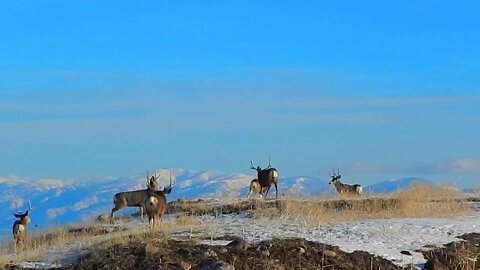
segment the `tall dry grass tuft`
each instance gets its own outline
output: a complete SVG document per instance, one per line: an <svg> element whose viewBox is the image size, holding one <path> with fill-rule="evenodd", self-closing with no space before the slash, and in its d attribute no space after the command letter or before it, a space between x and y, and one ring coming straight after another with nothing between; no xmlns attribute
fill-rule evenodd
<svg viewBox="0 0 480 270"><path fill-rule="evenodd" d="M460 190L452 186L432 186L420 184L415 184L404 190L393 195L396 197L402 202L402 206L400 215L406 217L450 217L465 214L468 210Z"/></svg>
<svg viewBox="0 0 480 270"><path fill-rule="evenodd" d="M344 198L333 200L324 200L320 198L313 198L300 200L292 199L287 199L281 201L277 212L266 209L262 209L258 213L269 218L278 218L295 222L308 223L317 225L358 220L362 219L395 218L441 217L451 217L466 214L468 211L466 203L462 198L462 193L456 188L449 186L432 186L416 184L400 192L386 195L373 195L368 198Z"/></svg>

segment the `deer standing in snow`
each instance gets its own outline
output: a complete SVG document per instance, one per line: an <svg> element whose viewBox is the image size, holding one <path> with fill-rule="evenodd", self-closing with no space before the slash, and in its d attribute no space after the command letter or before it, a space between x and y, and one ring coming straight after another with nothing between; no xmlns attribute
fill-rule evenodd
<svg viewBox="0 0 480 270"><path fill-rule="evenodd" d="M336 174L334 168L333 173L334 174L329 174L332 179L329 183L334 185L337 191L340 195L348 195L361 196L363 191L361 185L357 184L352 185L348 184L344 184L338 180L342 177L341 176L338 169Z"/></svg>
<svg viewBox="0 0 480 270"><path fill-rule="evenodd" d="M260 186L260 193L262 196L263 192L266 199L269 190L272 184L275 186L276 192L276 199L278 199L278 182L279 176L278 171L274 168L272 168L270 164L267 168L263 169L261 169L258 165L256 168L253 166L253 162L251 160L251 164L250 169L256 170L257 171L257 175L258 183ZM253 182L254 181L252 181L251 186ZM263 190L266 189L266 191Z"/></svg>
<svg viewBox="0 0 480 270"><path fill-rule="evenodd" d="M114 208L112 208L110 219L112 224L114 220L114 213L119 210L126 207L139 207L141 219L143 222L144 216L145 201L149 194L155 191L158 189L158 185L157 180L160 175L155 174L150 177L148 170L147 172L146 181L147 189L141 190L131 191L125 192L121 192L114 195Z"/></svg>
<svg viewBox="0 0 480 270"><path fill-rule="evenodd" d="M172 182L171 171L170 173L170 185L162 190L163 191L158 191L150 192L144 203L146 213L148 217L149 225L150 229L154 229L157 223L162 217L165 213L167 208L166 195L171 193L172 188L174 184Z"/></svg>
<svg viewBox="0 0 480 270"><path fill-rule="evenodd" d="M13 225L12 230L14 241L14 248L15 252L17 251L17 247L21 245L22 249L26 249L27 227L28 223L32 222L31 221L30 217L27 215L29 215L29 211L32 209L30 201L28 202L29 206L28 211L27 209L25 213L23 213L17 209L17 213L14 213L14 215L18 220L15 221Z"/></svg>

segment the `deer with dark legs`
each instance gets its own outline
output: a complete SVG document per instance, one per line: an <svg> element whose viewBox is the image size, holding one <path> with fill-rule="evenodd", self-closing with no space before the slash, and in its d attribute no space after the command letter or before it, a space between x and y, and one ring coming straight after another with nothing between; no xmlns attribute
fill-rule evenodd
<svg viewBox="0 0 480 270"><path fill-rule="evenodd" d="M278 182L279 176L278 171L274 168L271 167L270 162L268 167L264 169L261 169L259 165L255 168L253 165L253 162L251 160L251 164L250 169L256 170L257 172L257 177L260 188L256 187L257 185L258 184L254 183L255 180L252 181L250 187L252 187L252 183L256 189L256 191L257 189L262 197L262 195L266 198L268 194L270 188L272 184L275 186L276 194L276 199L278 199ZM251 192L249 190L249 195L247 196L250 196Z"/></svg>
<svg viewBox="0 0 480 270"><path fill-rule="evenodd" d="M141 190L131 191L125 192L121 192L114 195L114 208L112 208L110 220L113 225L114 219L114 213L126 207L139 207L141 219L143 222L144 218L145 201L151 192L157 191L158 187L157 180L160 175L155 174L150 177L148 170L147 172L146 181L147 189Z"/></svg>
<svg viewBox="0 0 480 270"><path fill-rule="evenodd" d="M148 217L149 225L150 229L154 229L158 221L160 221L163 215L165 214L167 206L166 195L170 194L173 186L175 182L172 183L172 175L170 171L170 185L162 190L158 191L150 192L148 196L145 201L145 210Z"/></svg>
<svg viewBox="0 0 480 270"><path fill-rule="evenodd" d="M363 191L362 186L358 184L351 185L349 184L345 184L339 181L341 177L340 173L338 168L336 174L334 169L332 174L329 173L330 177L332 177L332 179L329 183L329 184L333 184L337 191L340 195L355 196L361 196Z"/></svg>
<svg viewBox="0 0 480 270"><path fill-rule="evenodd" d="M17 209L17 213L13 214L18 220L15 221L13 225L12 230L14 241L14 249L17 253L17 249L20 245L24 251L26 248L27 230L27 226L31 221L30 216L29 218L29 213L32 209L30 201L28 202L29 206L28 211L27 209L25 213L23 213Z"/></svg>

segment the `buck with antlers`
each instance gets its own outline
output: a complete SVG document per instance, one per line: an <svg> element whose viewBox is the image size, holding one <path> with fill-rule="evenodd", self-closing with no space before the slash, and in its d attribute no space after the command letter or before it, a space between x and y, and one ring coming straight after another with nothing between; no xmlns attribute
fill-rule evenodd
<svg viewBox="0 0 480 270"><path fill-rule="evenodd" d="M161 191L150 192L144 203L147 216L148 216L149 225L150 229L155 228L156 224L161 218L165 214L167 205L166 199L166 195L171 193L172 188L175 182L172 183L172 176L170 171L170 185Z"/></svg>
<svg viewBox="0 0 480 270"><path fill-rule="evenodd" d="M253 184L255 189L259 192L262 197L263 194L266 199L269 190L272 184L275 186L276 192L276 199L278 199L278 185L277 187L279 176L278 171L274 168L271 167L270 162L268 167L264 169L261 169L258 165L256 168L253 166L253 162L251 160L251 164L250 169L256 170L257 172L258 185L257 185L256 181L254 184L255 179L251 182L250 189L252 188L252 184ZM251 193L249 189L249 193L249 197ZM260 188L258 188L259 184Z"/></svg>
<svg viewBox="0 0 480 270"><path fill-rule="evenodd" d="M335 173L335 169L334 169L332 174L329 173L330 177L332 177L332 180L328 183L334 185L337 191L340 195L349 195L358 196L362 195L363 190L361 185L357 184L352 185L346 184L344 184L338 180L342 177L341 176L339 172L339 169L337 169L337 173Z"/></svg>
<svg viewBox="0 0 480 270"><path fill-rule="evenodd" d="M32 209L30 201L28 201L29 206L28 211L27 209L25 213L23 213L17 209L17 213L13 214L18 220L15 221L12 228L13 235L14 241L14 249L16 253L17 248L20 244L22 248L22 249L26 249L27 227L28 223L32 222L29 216L28 217L29 213Z"/></svg>
<svg viewBox="0 0 480 270"><path fill-rule="evenodd" d="M149 194L153 192L157 191L158 187L157 180L160 175L155 174L150 177L148 170L147 172L146 181L147 189L141 190L131 191L125 192L121 192L114 195L114 208L112 208L110 220L112 224L114 220L114 213L126 207L139 207L141 219L143 222L144 217L145 201Z"/></svg>

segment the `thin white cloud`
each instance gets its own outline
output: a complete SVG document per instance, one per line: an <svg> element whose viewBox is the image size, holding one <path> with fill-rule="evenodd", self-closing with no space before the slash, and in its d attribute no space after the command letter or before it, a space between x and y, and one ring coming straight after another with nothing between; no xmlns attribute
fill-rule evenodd
<svg viewBox="0 0 480 270"><path fill-rule="evenodd" d="M407 175L411 174L426 175L457 174L473 174L480 173L480 159L470 158L460 158L446 161L432 162L427 162L421 161L400 163L396 164L389 164L374 162L369 163L367 162L355 162L348 165L345 170L351 173L366 174L380 174L397 173Z"/></svg>

